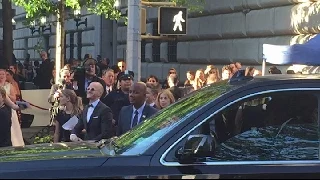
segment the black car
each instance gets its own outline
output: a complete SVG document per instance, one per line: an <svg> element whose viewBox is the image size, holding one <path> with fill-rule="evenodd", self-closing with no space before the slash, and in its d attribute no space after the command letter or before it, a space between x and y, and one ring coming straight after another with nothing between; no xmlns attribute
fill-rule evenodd
<svg viewBox="0 0 320 180"><path fill-rule="evenodd" d="M320 134L319 121L320 75L270 75L269 76L250 78L240 78L230 82L222 81L193 92L169 107L163 110L120 137L97 143L91 142L44 144L13 148L0 148L0 178L160 178L219 178L278 177L282 178L313 177L319 177L320 169Z"/></svg>

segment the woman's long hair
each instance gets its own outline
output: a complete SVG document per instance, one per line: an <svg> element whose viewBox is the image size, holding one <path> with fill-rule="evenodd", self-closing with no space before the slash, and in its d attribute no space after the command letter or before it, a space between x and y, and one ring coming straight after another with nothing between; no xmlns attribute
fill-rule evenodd
<svg viewBox="0 0 320 180"><path fill-rule="evenodd" d="M160 97L163 93L164 94L169 98L170 102L170 104L173 104L175 101L175 99L173 95L170 90L166 89L162 91L158 94L155 104L156 102L156 107L157 105L158 109L162 109L161 105L160 104Z"/></svg>
<svg viewBox="0 0 320 180"><path fill-rule="evenodd" d="M70 101L73 105L73 109L72 116L77 116L82 113L83 109L82 101L80 97L78 97L74 91L69 89L64 89L60 92L62 92L62 94L71 99L70 100Z"/></svg>

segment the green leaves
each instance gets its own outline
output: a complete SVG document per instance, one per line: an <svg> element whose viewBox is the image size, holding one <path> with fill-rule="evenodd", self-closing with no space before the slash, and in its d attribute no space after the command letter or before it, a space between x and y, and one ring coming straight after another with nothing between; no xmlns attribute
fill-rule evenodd
<svg viewBox="0 0 320 180"><path fill-rule="evenodd" d="M53 137L50 135L43 137L35 137L34 142L34 144L51 143L53 143Z"/></svg>
<svg viewBox="0 0 320 180"><path fill-rule="evenodd" d="M116 20L123 19L126 21L126 17L121 16L121 12L114 7L117 0L64 0L65 4L64 3L65 7L73 9L80 9L81 7L85 7L91 13L99 15L104 15L106 19L112 19ZM58 0L10 0L16 5L24 8L26 12L26 17L28 22L33 20L38 19L42 16L54 15L58 13ZM204 0L169 0L172 2L176 2L177 6L181 6L188 7L191 12L199 12L201 13L204 6ZM144 0L151 2L163 2L167 0Z"/></svg>

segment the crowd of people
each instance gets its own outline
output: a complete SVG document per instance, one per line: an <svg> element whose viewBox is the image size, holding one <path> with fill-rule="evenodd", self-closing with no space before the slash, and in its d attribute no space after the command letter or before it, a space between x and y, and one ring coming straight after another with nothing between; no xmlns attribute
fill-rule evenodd
<svg viewBox="0 0 320 180"><path fill-rule="evenodd" d="M82 63L78 60L72 59L59 71L59 78L56 84L55 77L55 67L48 57L47 53L44 51L40 53L43 62L40 65L34 61L35 67L30 68L30 63L27 59L23 66L25 70L30 69L34 74L23 74L19 66L12 66L8 69L0 69L0 110L0 114L7 119L12 119L12 123L6 122L5 126L0 126L3 128L11 126L10 133L10 137L8 131L2 131L7 134L0 143L0 146L17 146L24 145L20 127L19 126L19 108L14 103L22 99L20 90L21 88L19 82L22 78L32 80L39 89L51 89L48 97L48 101L52 106L50 110L51 125L55 126L54 138L54 142L64 142L88 140L94 140L96 141L122 135L158 111L169 106L192 91L200 89L207 85L213 84L222 80L228 80L239 71L243 71L245 76L254 76L261 75L262 72L250 66L242 70L242 65L238 62L227 65L222 68L220 73L219 69L213 65L209 65L205 69L199 69L194 72L189 70L186 74L187 81L180 83L177 70L173 68L169 69L167 77L165 81L161 82L158 77L151 75L146 79L146 82L138 82L134 83L134 73L126 68L126 62L122 60L115 65L110 66L110 61L106 58L98 57L98 60L93 59L90 55L86 55L85 59ZM66 129L66 126L72 119L76 119L76 123ZM279 73L275 67L270 69L270 73ZM10 115L8 109L14 109Z"/></svg>

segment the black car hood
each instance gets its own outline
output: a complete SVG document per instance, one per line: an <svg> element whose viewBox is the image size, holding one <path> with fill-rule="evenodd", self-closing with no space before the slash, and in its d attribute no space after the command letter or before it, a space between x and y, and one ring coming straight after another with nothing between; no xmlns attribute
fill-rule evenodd
<svg viewBox="0 0 320 180"><path fill-rule="evenodd" d="M22 147L12 147L0 148L0 162L8 162L23 161L46 160L52 160L81 158L100 157L106 157L106 155L102 154L97 146L95 142L67 142L69 143L64 143L42 144L30 145Z"/></svg>
<svg viewBox="0 0 320 180"><path fill-rule="evenodd" d="M281 129L281 126L272 126L254 129L247 131L232 138L221 144L217 149L214 156L211 160L214 161L266 161L289 160L319 160L319 145L318 126L315 124L304 124L298 125L287 125Z"/></svg>

